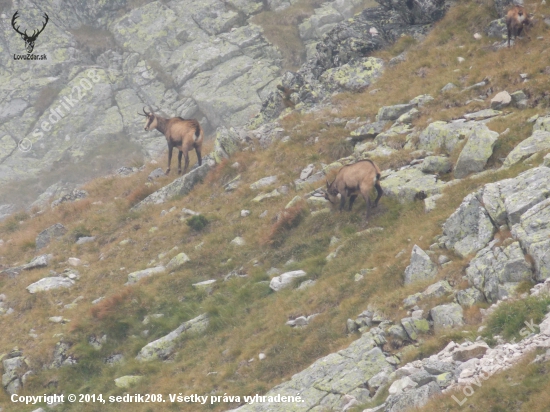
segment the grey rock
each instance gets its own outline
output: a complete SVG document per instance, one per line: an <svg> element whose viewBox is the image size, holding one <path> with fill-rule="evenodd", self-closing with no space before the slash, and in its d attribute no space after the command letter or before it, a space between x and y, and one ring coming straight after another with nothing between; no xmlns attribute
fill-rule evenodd
<svg viewBox="0 0 550 412"><path fill-rule="evenodd" d="M376 122L397 120L400 116L409 111L413 109L416 105L408 103L407 104L403 104L391 106L385 106L379 109L376 119Z"/></svg>
<svg viewBox="0 0 550 412"><path fill-rule="evenodd" d="M432 262L430 258L421 248L416 245L412 248L410 263L405 270L404 276L405 280L405 285L418 281L434 278L437 272L437 266Z"/></svg>
<svg viewBox="0 0 550 412"><path fill-rule="evenodd" d="M52 201L51 207L54 208L64 203L77 201L85 198L89 195L88 194L85 190L73 189L69 194L65 195L58 199L53 202Z"/></svg>
<svg viewBox="0 0 550 412"><path fill-rule="evenodd" d="M447 281L443 280L429 286L422 294L423 298L436 298L441 297L452 292L454 290Z"/></svg>
<svg viewBox="0 0 550 412"><path fill-rule="evenodd" d="M250 188L254 190L267 187L277 182L277 176L270 176L261 179L254 183L250 185Z"/></svg>
<svg viewBox="0 0 550 412"><path fill-rule="evenodd" d="M420 408L427 404L430 398L441 393L441 390L438 384L433 381L422 387L388 397L384 411L387 412L403 412L413 407Z"/></svg>
<svg viewBox="0 0 550 412"><path fill-rule="evenodd" d="M135 359L141 362L154 360L156 359L163 360L169 357L176 350L178 338L184 333L201 333L205 331L209 322L207 314L203 314L183 323L176 329L165 336L150 343L141 349Z"/></svg>
<svg viewBox="0 0 550 412"><path fill-rule="evenodd" d="M448 154L452 153L459 143L470 136L474 129L481 126L475 122L449 123L441 121L431 122L420 134L419 139L418 148L431 151L439 149L443 149Z"/></svg>
<svg viewBox="0 0 550 412"><path fill-rule="evenodd" d="M452 363L429 359L423 362L423 366L425 370L429 373L433 375L439 375L444 373L453 372L455 368Z"/></svg>
<svg viewBox="0 0 550 412"><path fill-rule="evenodd" d="M150 181L152 181L165 176L165 173L163 169L159 167L155 169L149 174L147 179Z"/></svg>
<svg viewBox="0 0 550 412"><path fill-rule="evenodd" d="M465 256L478 251L485 247L492 238L495 231L495 229L488 214L479 199L481 193L477 192L466 196L460 206L447 220L443 226L443 233L445 237L445 245L448 249L452 249L460 256Z"/></svg>
<svg viewBox="0 0 550 412"><path fill-rule="evenodd" d="M29 270L46 267L53 257L53 255L49 254L44 254L46 255L41 255L34 258L28 263L20 267L23 270Z"/></svg>
<svg viewBox="0 0 550 412"><path fill-rule="evenodd" d="M420 196L421 199L428 196L439 194L444 186L444 182L439 181L435 175L427 174L423 173L420 169L415 167L408 168L394 172L393 171L381 178L381 185L384 191L384 195L395 198L402 203L411 202Z"/></svg>
<svg viewBox="0 0 550 412"><path fill-rule="evenodd" d="M90 243L95 241L95 236L83 236L85 237L80 237L75 243L75 244L80 245L87 243Z"/></svg>
<svg viewBox="0 0 550 412"><path fill-rule="evenodd" d="M470 359L477 358L482 358L489 348L487 344L483 342L479 343L476 343L465 347L461 347L454 350L452 354L453 360L457 361L464 362Z"/></svg>
<svg viewBox="0 0 550 412"><path fill-rule="evenodd" d="M213 167L209 161L204 161L202 165L192 170L183 176L176 179L171 183L158 190L131 208L132 211L136 211L141 210L148 205L161 204L177 196L183 196L189 193L195 185L202 181L202 180L210 170Z"/></svg>
<svg viewBox="0 0 550 412"><path fill-rule="evenodd" d="M447 6L443 0L421 0L412 5L403 0L392 1L390 0L381 0L380 4L388 9L396 10L405 23L412 25L432 23L442 18L446 11Z"/></svg>
<svg viewBox="0 0 550 412"><path fill-rule="evenodd" d="M482 292L475 288L471 287L464 290L457 291L456 297L457 301L461 306L466 307L470 307L477 303L486 301Z"/></svg>
<svg viewBox="0 0 550 412"><path fill-rule="evenodd" d="M441 92L446 92L456 88L458 87L452 83L447 83L441 90Z"/></svg>
<svg viewBox="0 0 550 412"><path fill-rule="evenodd" d="M76 359L69 352L72 345L68 342L61 341L57 343L54 349L53 355L53 359L52 363L47 367L50 369L57 369L63 366L69 365L73 365L77 363Z"/></svg>
<svg viewBox="0 0 550 412"><path fill-rule="evenodd" d="M497 38L502 40L507 38L507 28L506 23L504 18L500 18L490 22L488 26L486 27L485 32L487 36Z"/></svg>
<svg viewBox="0 0 550 412"><path fill-rule="evenodd" d="M352 136L353 140L360 141L364 140L368 138L375 138L378 134L382 133L388 121L382 121L380 122L368 123L352 131L350 134Z"/></svg>
<svg viewBox="0 0 550 412"><path fill-rule="evenodd" d="M532 135L518 144L508 155L503 163L503 167L509 167L521 161L527 157L533 154L541 151L550 149L550 132L539 130L535 130Z"/></svg>
<svg viewBox="0 0 550 412"><path fill-rule="evenodd" d="M170 271L168 272L173 272L179 269L186 263L190 261L190 259L185 253L181 252L170 260L170 261L166 266L166 270Z"/></svg>
<svg viewBox="0 0 550 412"><path fill-rule="evenodd" d="M36 250L39 250L45 247L55 238L59 238L63 236L63 235L67 233L67 229L60 223L56 223L39 233L35 241L36 246Z"/></svg>
<svg viewBox="0 0 550 412"><path fill-rule="evenodd" d="M512 234L519 239L522 249L528 253L534 261L534 278L538 281L542 281L550 277L550 263L546 257L550 246L550 228L547 220L550 216L550 200L546 199L529 209L522 215L518 224L513 226Z"/></svg>
<svg viewBox="0 0 550 412"><path fill-rule="evenodd" d="M423 173L446 173L450 172L452 168L452 164L451 160L447 157L441 156L428 156L424 158L424 159L421 165L421 169Z"/></svg>
<svg viewBox="0 0 550 412"><path fill-rule="evenodd" d="M533 274L531 266L526 260L519 243L516 241L503 248L491 244L477 253L466 270L466 275L471 285L482 291L488 302L494 302L510 295L514 288L522 282L532 280Z"/></svg>
<svg viewBox="0 0 550 412"><path fill-rule="evenodd" d="M373 57L365 57L356 61L348 63L338 67L328 69L321 75L320 80L325 86L328 91L360 91L374 83L377 78L381 76L384 70L384 62L382 59Z"/></svg>
<svg viewBox="0 0 550 412"><path fill-rule="evenodd" d="M458 326L462 326L464 323L463 314L463 310L461 306L455 303L444 305L440 305L435 307L430 310L430 315L433 320L434 324L434 330L438 332L444 329L457 327Z"/></svg>
<svg viewBox="0 0 550 412"><path fill-rule="evenodd" d="M428 320L410 317L401 319L401 323L407 334L412 341L417 340L420 333L424 333L428 332L430 328Z"/></svg>
<svg viewBox="0 0 550 412"><path fill-rule="evenodd" d="M158 274L164 273L167 269L163 266L159 266L151 268L150 268L134 272L128 274L128 284L133 284L139 281L140 279Z"/></svg>
<svg viewBox="0 0 550 412"><path fill-rule="evenodd" d="M72 287L75 283L73 280L63 277L47 277L33 283L26 288L31 294L61 288L68 288Z"/></svg>
<svg viewBox="0 0 550 412"><path fill-rule="evenodd" d="M422 294L420 293L416 293L414 294L409 296L403 300L403 303L404 307L408 309L411 308L417 304L422 298Z"/></svg>
<svg viewBox="0 0 550 412"><path fill-rule="evenodd" d="M297 270L295 271L287 272L275 277L271 279L270 284L270 288L276 292L289 286L293 283L294 279L302 277L308 275L302 270Z"/></svg>
<svg viewBox="0 0 550 412"><path fill-rule="evenodd" d="M512 102L512 98L510 94L506 91L504 91L497 93L491 100L491 108L494 109L498 110L507 106Z"/></svg>
<svg viewBox="0 0 550 412"><path fill-rule="evenodd" d="M410 375L409 378L418 385L418 387L422 386L436 380L436 379L437 378L426 371L424 370Z"/></svg>
<svg viewBox="0 0 550 412"><path fill-rule="evenodd" d="M465 177L471 173L481 172L484 168L488 160L491 156L499 134L490 130L484 125L473 130L459 156L454 171L455 178L459 179Z"/></svg>

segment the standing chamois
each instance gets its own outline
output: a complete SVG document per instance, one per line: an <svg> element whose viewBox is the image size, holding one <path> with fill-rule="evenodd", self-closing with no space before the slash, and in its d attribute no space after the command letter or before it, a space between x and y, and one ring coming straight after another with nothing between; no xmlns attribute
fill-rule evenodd
<svg viewBox="0 0 550 412"><path fill-rule="evenodd" d="M523 29L531 24L531 21L526 12L523 6L514 6L507 12L506 19L507 33L508 43L508 47L510 47L510 40L512 35L516 38L521 35ZM527 36L529 39L531 37Z"/></svg>
<svg viewBox="0 0 550 412"><path fill-rule="evenodd" d="M370 160L367 159L356 162L355 164L347 165L341 168L333 182L329 184L327 179L327 189L324 194L326 199L335 204L338 194L340 194L340 211L344 208L347 196L349 199L349 210L351 211L353 203L360 192L367 205L366 219L368 217L370 206L370 193L374 187L378 193L373 206L377 207L379 199L382 197L383 191L379 183L380 179L380 169Z"/></svg>
<svg viewBox="0 0 550 412"><path fill-rule="evenodd" d="M147 112L144 106L143 113L137 113L147 118L144 130L149 131L156 129L165 135L168 146L168 164L166 174L169 175L173 148L175 147L179 150L178 159L178 174L182 174L181 165L182 154L185 159L185 164L183 172L185 174L188 168L189 162L189 151L194 148L196 152L199 166L202 164L201 151L203 139L203 131L198 121L194 119L185 119L178 117L167 119L156 115L153 111Z"/></svg>

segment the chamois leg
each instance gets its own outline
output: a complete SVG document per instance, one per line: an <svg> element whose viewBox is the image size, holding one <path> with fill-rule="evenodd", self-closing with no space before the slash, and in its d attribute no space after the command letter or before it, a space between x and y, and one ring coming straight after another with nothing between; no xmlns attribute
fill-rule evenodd
<svg viewBox="0 0 550 412"><path fill-rule="evenodd" d="M200 148L196 148L195 150L196 152L198 163L199 166L203 165L202 164L201 149Z"/></svg>
<svg viewBox="0 0 550 412"><path fill-rule="evenodd" d="M183 154L181 150L180 150L178 154L178 174L179 176L182 172L181 165L182 156Z"/></svg>
<svg viewBox="0 0 550 412"><path fill-rule="evenodd" d="M507 32L508 42L508 47L510 47L510 41L512 33L511 28L508 28Z"/></svg>
<svg viewBox="0 0 550 412"><path fill-rule="evenodd" d="M350 196L349 205L349 211L351 211L352 210L352 206L358 195L356 194L354 194Z"/></svg>
<svg viewBox="0 0 550 412"><path fill-rule="evenodd" d="M342 195L341 196L339 210L342 211L345 205L346 199L346 197Z"/></svg>
<svg viewBox="0 0 550 412"><path fill-rule="evenodd" d="M370 198L367 192L362 192L362 195L365 201L366 205L366 213L365 218L367 221L369 214L369 213L371 206Z"/></svg>
<svg viewBox="0 0 550 412"><path fill-rule="evenodd" d="M374 204L374 208L376 208L380 199L383 194L383 191L379 183L378 182L375 184L375 188L377 192L377 197L375 200Z"/></svg>
<svg viewBox="0 0 550 412"><path fill-rule="evenodd" d="M168 162L167 169L165 174L168 175L170 171L171 159L172 158L173 146L169 145L168 148Z"/></svg>
<svg viewBox="0 0 550 412"><path fill-rule="evenodd" d="M189 163L189 156L188 151L184 151L183 154L185 161L184 169L183 174L185 174L187 172Z"/></svg>

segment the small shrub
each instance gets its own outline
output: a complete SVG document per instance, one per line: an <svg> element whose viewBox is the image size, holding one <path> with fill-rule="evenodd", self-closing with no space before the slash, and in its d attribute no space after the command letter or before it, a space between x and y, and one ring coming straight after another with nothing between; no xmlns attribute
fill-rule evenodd
<svg viewBox="0 0 550 412"><path fill-rule="evenodd" d="M186 222L189 227L194 230L198 232L202 231L208 224L209 222L205 216L201 215L196 215L198 216L193 216L189 219Z"/></svg>
<svg viewBox="0 0 550 412"><path fill-rule="evenodd" d="M70 237L75 241L83 237L87 237L91 236L91 233L85 226L81 225L76 226L71 232Z"/></svg>
<svg viewBox="0 0 550 412"><path fill-rule="evenodd" d="M304 207L301 203L295 206L284 210L279 213L276 221L271 228L269 232L261 242L263 244L268 244L274 246L279 246L283 242L286 235L291 229L298 226L302 219Z"/></svg>
<svg viewBox="0 0 550 412"><path fill-rule="evenodd" d="M141 201L154 192L155 189L151 186L151 187L146 186L142 186L137 188L130 192L126 197L131 205L129 206L133 206Z"/></svg>
<svg viewBox="0 0 550 412"><path fill-rule="evenodd" d="M506 339L510 339L514 338L521 339L525 336L525 332L531 333L531 331L527 326L526 322L537 325L542 321L544 316L548 311L548 306L550 303L550 297L529 297L529 298L501 304L490 317L487 323L487 327L483 334L489 343L494 342L494 335L501 335Z"/></svg>
<svg viewBox="0 0 550 412"><path fill-rule="evenodd" d="M354 145L349 141L343 140L339 140L335 142L330 144L329 144L328 148L327 153L331 160L337 160L348 156L352 154L354 150Z"/></svg>

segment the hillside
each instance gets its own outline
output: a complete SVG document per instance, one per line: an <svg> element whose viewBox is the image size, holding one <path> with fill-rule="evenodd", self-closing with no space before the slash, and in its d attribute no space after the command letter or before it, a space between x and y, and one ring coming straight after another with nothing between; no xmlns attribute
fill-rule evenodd
<svg viewBox="0 0 550 412"><path fill-rule="evenodd" d="M117 87L102 89L77 117L82 135L107 136L98 123L112 125L123 139L132 141L142 158L115 157L104 170L117 171L89 181L74 191L46 192L41 202L11 215L0 223L0 354L1 366L0 412L50 410L43 402L28 406L10 401L11 395L102 394L104 399L129 394L162 394L163 403L62 403L53 408L59 411L201 411L406 411L415 406L422 411L545 411L548 407L550 328L549 240L550 132L547 4L526 5L536 20L528 35L505 48L502 16L509 3L486 1L441 2L426 0L407 10L403 2L385 2L352 15L368 2L245 2L227 1L217 14L196 12L191 20L205 32L189 43L182 28L166 34L160 20L148 20L147 10L182 19L188 2L121 3L110 9L89 9L78 20L110 16L103 30L116 28L134 54L105 60L119 66L99 74ZM179 116L183 98L203 102L181 116L197 116L213 136L203 147L204 163L182 177L158 173L166 165L162 134L146 135L133 113L158 92L164 97L154 102ZM384 197L365 219L366 203L359 197L350 213L330 206L320 192L343 165L370 158L380 167ZM200 59L208 53L197 46L239 48L227 61L212 59L186 80L184 62L172 63L164 85L158 75L148 84L128 83L128 65L141 74L153 40L146 35L152 31L165 38L158 57L163 68L171 52L193 47ZM244 395L299 395L305 402L245 405ZM89 122L85 112L96 104L120 117L123 110L133 114L115 125L105 119ZM246 116L223 99L270 85L270 89L246 101ZM42 159L50 163L43 173L70 173L80 162L60 170L54 153L63 152L53 141ZM16 119L44 120L24 105L24 110L1 117L3 130L13 130ZM277 13L296 43L278 37L269 13ZM16 83L2 66L3 94ZM178 400L179 395L208 397L206 403ZM238 54L249 75L224 70L237 67ZM256 79L264 86L244 89L244 79ZM78 24L66 15L64 30L75 30ZM150 22L134 34L131 21ZM217 104L234 109L217 118ZM51 65L77 82L68 67ZM155 143L154 151L143 153L144 141ZM5 187L11 189L26 177L19 175ZM115 150L99 145L107 157ZM42 173L34 164L28 174ZM64 130L51 135L62 141Z"/></svg>

